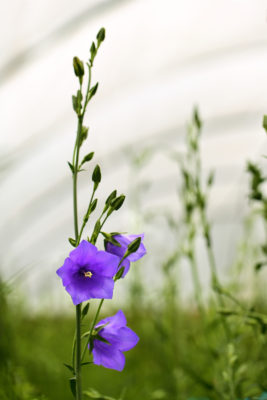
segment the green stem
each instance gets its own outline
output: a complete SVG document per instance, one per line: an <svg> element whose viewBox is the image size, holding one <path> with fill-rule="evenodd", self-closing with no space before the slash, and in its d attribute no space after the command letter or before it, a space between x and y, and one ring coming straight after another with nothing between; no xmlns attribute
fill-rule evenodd
<svg viewBox="0 0 267 400"><path fill-rule="evenodd" d="M73 179L73 198L74 220L74 226L76 245L78 245L79 238L78 217L77 191L77 179L79 158L80 142L80 134L81 136L83 118L78 116L78 125L77 132L75 161ZM82 398L81 370L81 303L76 306L76 363L75 367L76 385L76 400L81 400Z"/></svg>
<svg viewBox="0 0 267 400"><path fill-rule="evenodd" d="M78 245L79 239L78 216L77 190L77 180L79 160L80 142L80 138L82 130L83 117L78 115L78 120L77 135L75 147L76 147L75 160L74 170L73 177L73 194L74 226L76 245ZM81 400L82 398L81 370L81 303L76 306L76 363L75 367L76 385L76 400Z"/></svg>
<svg viewBox="0 0 267 400"><path fill-rule="evenodd" d="M79 154L80 150L83 121L86 109L88 102L88 94L90 89L91 79L91 67L89 67L89 72L88 83L84 105L82 113L78 115L78 122L76 140L73 153L73 165L74 169L73 176L73 204L74 226L75 238L76 242L76 246L78 246L84 225L79 236L78 215L77 186L77 182L79 163ZM76 340L76 362L75 366L76 388L76 400L82 400L82 393L81 370L81 309L82 305L78 304L76 307L76 332L75 336ZM75 349L73 349L73 364L75 357ZM81 83L80 85L80 91L82 91Z"/></svg>
<svg viewBox="0 0 267 400"><path fill-rule="evenodd" d="M74 372L75 370L75 357L76 341L76 331L75 329L74 339L73 337L72 352L72 365Z"/></svg>
<svg viewBox="0 0 267 400"><path fill-rule="evenodd" d="M210 230L206 215L203 209L201 209L201 218L204 235L206 241L206 245L209 263L210 269L211 270L212 286L221 287L219 279L218 279L216 263L214 253L212 247L211 239ZM230 328L229 328L228 324L224 318L223 319L223 315L221 318L225 333L227 339L229 340L231 336ZM216 291L217 300L220 307L224 307L225 305L222 295L218 292Z"/></svg>
<svg viewBox="0 0 267 400"><path fill-rule="evenodd" d="M82 118L83 118L86 111L86 108L88 104L89 100L89 94L91 83L91 70L92 66L90 65L88 65L88 83L87 87L85 100L84 105L84 107L82 113Z"/></svg>
<svg viewBox="0 0 267 400"><path fill-rule="evenodd" d="M92 324L90 329L88 339L84 347L82 354L81 361L83 361L84 356L89 343L90 343L91 338L93 330L98 318L100 312L104 301L104 299L101 299L96 313ZM120 267L120 266L127 256L127 251L121 259L118 265L118 271ZM116 282L116 279L115 280Z"/></svg>
<svg viewBox="0 0 267 400"><path fill-rule="evenodd" d="M78 243L80 243L81 238L84 228L87 223L89 218L86 220L84 220L80 231L78 239ZM87 209L86 214L87 216L87 212L88 213L92 203L95 192L95 189L94 189L91 196L89 204Z"/></svg>
<svg viewBox="0 0 267 400"><path fill-rule="evenodd" d="M198 274L196 260L194 254L192 254L190 258L191 269L193 282L194 286L195 298L200 314L204 315L203 314L202 297L202 293L201 286Z"/></svg>
<svg viewBox="0 0 267 400"><path fill-rule="evenodd" d="M74 229L75 233L76 245L78 245L77 241L78 241L79 234L78 223L78 214L77 193L77 182L78 168L79 158L80 144L79 144L82 128L83 117L78 117L77 139L77 140L77 145L74 169L73 180L73 201L74 221Z"/></svg>
<svg viewBox="0 0 267 400"><path fill-rule="evenodd" d="M76 400L81 400L82 398L82 394L81 373L81 304L76 305L76 371L75 369L76 375Z"/></svg>
<svg viewBox="0 0 267 400"><path fill-rule="evenodd" d="M82 362L84 357L87 349L88 345L90 342L93 330L99 315L101 309L104 301L104 299L101 299L101 300L98 307L97 311L95 315L95 317L91 326L88 338L84 347L81 358L81 360Z"/></svg>

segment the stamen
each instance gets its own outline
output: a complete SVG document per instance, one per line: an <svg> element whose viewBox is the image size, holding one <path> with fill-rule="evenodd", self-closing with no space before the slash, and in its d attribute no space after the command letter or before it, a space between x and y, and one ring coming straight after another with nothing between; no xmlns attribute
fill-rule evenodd
<svg viewBox="0 0 267 400"><path fill-rule="evenodd" d="M92 273L91 271L86 271L85 273L84 271L84 276L87 277L91 278L93 274Z"/></svg>

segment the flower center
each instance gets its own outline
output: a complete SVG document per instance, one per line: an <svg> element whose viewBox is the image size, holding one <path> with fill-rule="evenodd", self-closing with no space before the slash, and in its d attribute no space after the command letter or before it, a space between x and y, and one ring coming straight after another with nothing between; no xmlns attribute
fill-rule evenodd
<svg viewBox="0 0 267 400"><path fill-rule="evenodd" d="M86 271L85 273L84 271L84 276L87 278L91 278L93 274L92 273L91 271Z"/></svg>

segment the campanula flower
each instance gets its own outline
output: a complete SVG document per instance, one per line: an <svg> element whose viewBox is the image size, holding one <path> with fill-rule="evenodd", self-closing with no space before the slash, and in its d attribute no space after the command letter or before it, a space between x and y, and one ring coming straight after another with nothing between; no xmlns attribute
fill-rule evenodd
<svg viewBox="0 0 267 400"><path fill-rule="evenodd" d="M141 242L139 247L137 251L133 253L132 253L124 259L120 267L124 267L124 271L122 275L123 278L128 272L130 267L130 262L133 262L138 260L144 256L146 254L146 250L144 244L143 245L144 234L134 235L124 235L118 234L120 235L114 235L113 238L121 245L119 246L118 246L114 244L109 241L105 241L105 247L106 251L115 255L116 255L122 259L127 250L129 244L134 240L139 237L141 237Z"/></svg>
<svg viewBox="0 0 267 400"><path fill-rule="evenodd" d="M115 370L122 371L125 364L125 357L123 353L133 348L139 342L139 337L127 326L127 322L123 312L120 309L115 315L101 320L95 327L97 334L93 340L93 349L92 351L94 364L103 366ZM102 325L103 329L99 329ZM96 338L100 336L100 340Z"/></svg>
<svg viewBox="0 0 267 400"><path fill-rule="evenodd" d="M100 298L111 299L113 295L114 283L113 278L117 271L120 259L115 255L104 251L100 251L92 244L84 240L69 255L69 257L65 259L63 266L59 268L56 272L61 277L63 285L72 298L73 304L76 305L92 298Z"/></svg>

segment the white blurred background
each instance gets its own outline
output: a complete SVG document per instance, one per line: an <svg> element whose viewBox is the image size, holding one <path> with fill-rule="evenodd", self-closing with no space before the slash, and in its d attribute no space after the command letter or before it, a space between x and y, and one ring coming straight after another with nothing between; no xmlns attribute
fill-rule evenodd
<svg viewBox="0 0 267 400"><path fill-rule="evenodd" d="M172 148L182 148L186 125L194 105L198 105L204 123L202 149L205 172L212 168L217 172L211 199L211 217L214 223L218 262L221 270L229 264L236 245L236 234L240 228L247 204L248 182L245 166L248 159L263 162L262 156L267 150L265 134L261 126L262 115L267 112L267 42L266 1L226 0L220 3L209 0L108 0L89 1L14 0L0 4L0 44L1 48L0 69L0 185L1 189L0 204L0 270L3 278L13 283L19 292L27 293L33 307L54 307L70 303L55 272L71 249L67 238L73 235L72 198L72 180L66 161L70 160L75 139L76 121L71 102L71 96L77 89L77 81L73 73L72 58L75 54L84 60L88 59L91 42L102 25L106 28L106 39L97 56L93 72L93 80L100 82L97 94L89 106L86 122L90 127L89 137L84 146L83 152L95 151L95 158L89 169L97 162L101 164L103 181L99 197L103 201L114 188L128 196L125 205L108 223L106 230L138 233L145 230L143 214L155 209L177 209L177 168L168 155ZM170 240L164 237L164 226L161 231L147 227L146 242L149 253L144 264L150 281L157 281L153 269ZM84 172L80 179L79 206L82 216L90 193L90 177ZM134 160L147 148L156 149L153 156L138 173L134 167ZM151 182L145 192L136 192L142 183Z"/></svg>

